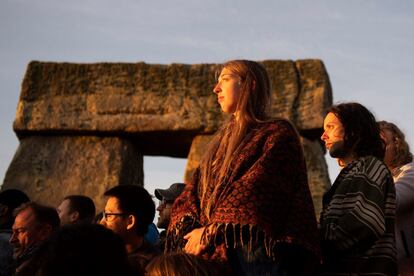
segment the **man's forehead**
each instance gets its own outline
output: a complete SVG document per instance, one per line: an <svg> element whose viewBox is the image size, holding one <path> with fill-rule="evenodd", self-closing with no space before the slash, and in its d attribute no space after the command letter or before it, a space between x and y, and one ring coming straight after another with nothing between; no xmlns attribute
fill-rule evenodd
<svg viewBox="0 0 414 276"><path fill-rule="evenodd" d="M32 209L31 208L27 208L19 213L18 214L15 219L15 222L13 227L17 228L18 227L28 226L34 223L36 218L34 213Z"/></svg>
<svg viewBox="0 0 414 276"><path fill-rule="evenodd" d="M325 123L336 123L334 124L338 123L341 123L339 119L335 114L330 112L331 113L328 113L325 119Z"/></svg>
<svg viewBox="0 0 414 276"><path fill-rule="evenodd" d="M106 204L106 208L115 209L119 209L120 207L120 202L119 198L111 196L112 197L109 197Z"/></svg>
<svg viewBox="0 0 414 276"><path fill-rule="evenodd" d="M61 202L60 206L65 207L69 207L71 202L70 199L65 199Z"/></svg>

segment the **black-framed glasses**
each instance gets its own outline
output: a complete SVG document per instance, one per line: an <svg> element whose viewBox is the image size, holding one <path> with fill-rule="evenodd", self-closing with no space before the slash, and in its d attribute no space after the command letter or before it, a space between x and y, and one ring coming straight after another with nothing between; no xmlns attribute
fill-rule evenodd
<svg viewBox="0 0 414 276"><path fill-rule="evenodd" d="M102 213L102 218L106 221L113 221L113 219L117 216L125 216L128 214L124 213L108 213L104 211Z"/></svg>

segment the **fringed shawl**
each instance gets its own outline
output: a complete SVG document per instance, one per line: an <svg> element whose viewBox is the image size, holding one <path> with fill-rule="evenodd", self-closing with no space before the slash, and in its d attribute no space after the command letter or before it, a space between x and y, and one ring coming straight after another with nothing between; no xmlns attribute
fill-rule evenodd
<svg viewBox="0 0 414 276"><path fill-rule="evenodd" d="M298 245L319 257L319 241L315 214L310 192L307 181L307 175L303 152L298 135L291 124L285 120L276 120L271 122L263 123L252 129L247 136L248 140L243 143L241 153L231 163L232 171L225 183L214 199L210 193L206 196L216 202L211 211L211 216L208 220L200 208L199 188L200 170L195 171L192 181L187 184L185 190L174 203L169 227L166 247L167 251L179 250L186 244L182 239L184 235L193 229L203 226L209 226L209 230L204 232L203 238L211 248L206 257L226 261L226 248L240 246L246 243L250 246L254 243L260 242L266 249L268 256L274 258L278 256L274 246L280 242ZM207 193L213 190L207 188Z"/></svg>

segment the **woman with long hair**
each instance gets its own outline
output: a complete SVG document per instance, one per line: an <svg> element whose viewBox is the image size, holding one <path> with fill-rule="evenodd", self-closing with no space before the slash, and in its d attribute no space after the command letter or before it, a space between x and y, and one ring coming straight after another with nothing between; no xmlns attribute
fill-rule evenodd
<svg viewBox="0 0 414 276"><path fill-rule="evenodd" d="M311 263L316 260L319 253L319 244L315 213L307 181L306 167L299 137L294 127L285 119L270 119L271 88L268 75L264 67L256 62L245 60L234 60L225 63L220 67L216 85L213 90L223 112L231 114L230 118L219 130L210 143L204 156L194 174L191 182L187 183L185 190L175 202L173 207L167 242L167 250L174 251L184 250L189 253L230 265L234 274L259 275L269 274L274 275L306 275L312 273Z"/></svg>

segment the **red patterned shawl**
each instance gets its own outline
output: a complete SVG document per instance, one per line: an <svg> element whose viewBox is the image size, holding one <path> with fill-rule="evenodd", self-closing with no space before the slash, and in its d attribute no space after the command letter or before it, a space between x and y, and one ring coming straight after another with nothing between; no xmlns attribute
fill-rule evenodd
<svg viewBox="0 0 414 276"><path fill-rule="evenodd" d="M167 250L177 250L180 245L180 239L193 228L204 226L213 226L214 232L207 241L213 246L215 251L211 257L225 260L225 252L227 244L227 237L222 233L228 233L237 229L246 228L250 229L250 242L254 242L256 234L253 236L251 229L257 229L264 237L263 241L270 257L275 255L274 246L279 242L293 243L319 256L319 239L315 214L307 179L306 167L299 138L292 125L285 120L277 120L261 124L251 130L248 136L249 141L245 143L238 157L233 160L232 167L232 172L223 188L219 192L209 221L200 210L198 191L200 175L200 170L196 170L191 181L174 204L168 233ZM243 239L235 241L234 245L243 244Z"/></svg>

